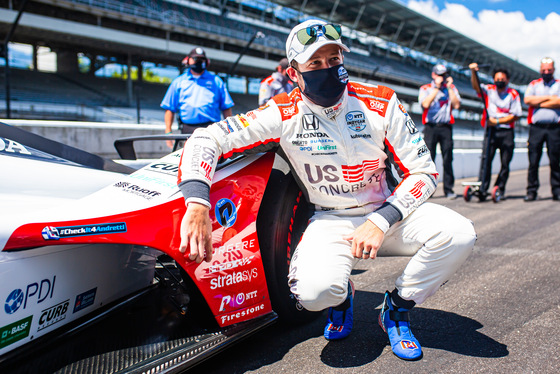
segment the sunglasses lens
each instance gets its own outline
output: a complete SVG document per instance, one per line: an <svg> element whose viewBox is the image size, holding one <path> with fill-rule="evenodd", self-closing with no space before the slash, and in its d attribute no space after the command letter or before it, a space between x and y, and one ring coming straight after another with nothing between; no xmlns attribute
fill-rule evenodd
<svg viewBox="0 0 560 374"><path fill-rule="evenodd" d="M328 39L333 40L337 40L340 38L341 34L341 27L340 25L332 24L327 24L323 26L323 30L324 34Z"/></svg>
<svg viewBox="0 0 560 374"><path fill-rule="evenodd" d="M313 27L306 27L308 28L298 31L297 34L296 33L299 42L304 45L312 44L316 40L317 36L317 30Z"/></svg>

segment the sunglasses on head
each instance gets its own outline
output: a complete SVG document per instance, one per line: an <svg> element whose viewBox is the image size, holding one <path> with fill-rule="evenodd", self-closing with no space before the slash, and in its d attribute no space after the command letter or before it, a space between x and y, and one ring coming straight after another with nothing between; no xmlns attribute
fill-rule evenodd
<svg viewBox="0 0 560 374"><path fill-rule="evenodd" d="M308 45L314 43L321 34L330 40L336 40L340 39L341 35L341 25L335 24L326 24L324 25L314 25L298 31L296 35L299 42L304 45Z"/></svg>

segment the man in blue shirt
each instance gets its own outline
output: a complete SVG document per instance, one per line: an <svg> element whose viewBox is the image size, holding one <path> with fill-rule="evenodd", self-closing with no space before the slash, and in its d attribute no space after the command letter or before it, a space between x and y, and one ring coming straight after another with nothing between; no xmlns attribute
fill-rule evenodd
<svg viewBox="0 0 560 374"><path fill-rule="evenodd" d="M179 113L178 120L182 133L192 133L195 128L208 125L221 120L221 114L225 117L231 116L234 103L223 80L217 75L206 70L209 62L203 49L198 47L192 50L187 57L183 60L183 64L187 69L171 83L160 105L165 111L165 130L167 135L172 132L172 125L175 117L175 113Z"/></svg>

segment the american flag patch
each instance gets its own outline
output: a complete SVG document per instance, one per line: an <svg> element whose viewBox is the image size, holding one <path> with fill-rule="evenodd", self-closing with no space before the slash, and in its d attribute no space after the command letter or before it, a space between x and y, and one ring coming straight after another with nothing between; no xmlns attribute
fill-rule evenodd
<svg viewBox="0 0 560 374"><path fill-rule="evenodd" d="M425 186L425 183L422 181L418 181L410 191L413 196L418 199L419 198L420 198L422 193L421 189Z"/></svg>
<svg viewBox="0 0 560 374"><path fill-rule="evenodd" d="M329 331L334 331L341 332L343 330L343 326L338 326L334 325L331 323L327 329Z"/></svg>
<svg viewBox="0 0 560 374"><path fill-rule="evenodd" d="M416 344L414 342L407 340L403 340L400 342L403 349L416 349L418 348Z"/></svg>
<svg viewBox="0 0 560 374"><path fill-rule="evenodd" d="M364 160L361 165L347 166L349 165L342 165L342 170L343 176L345 181L351 183L362 181L364 178L364 171L376 171L379 167L379 159L376 160Z"/></svg>
<svg viewBox="0 0 560 374"><path fill-rule="evenodd" d="M206 179L210 180L211 165L203 161L202 161L200 165L201 168L205 171L205 175Z"/></svg>

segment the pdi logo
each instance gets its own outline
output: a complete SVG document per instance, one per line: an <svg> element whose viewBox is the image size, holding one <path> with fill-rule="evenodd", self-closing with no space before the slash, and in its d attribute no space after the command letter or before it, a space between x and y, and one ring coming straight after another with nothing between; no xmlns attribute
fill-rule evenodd
<svg viewBox="0 0 560 374"><path fill-rule="evenodd" d="M47 298L51 299L53 296L56 277L55 275L52 279L44 279L39 282L34 282L27 285L24 292L22 289L16 289L12 290L6 299L4 309L7 314L13 314L23 305L22 309L26 309L28 302L39 304L46 300Z"/></svg>

